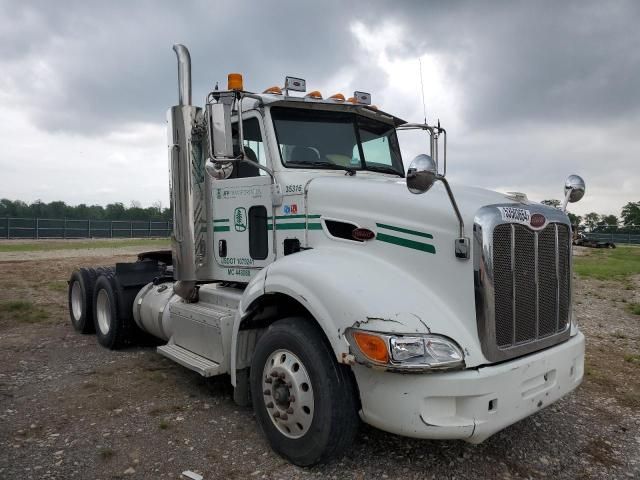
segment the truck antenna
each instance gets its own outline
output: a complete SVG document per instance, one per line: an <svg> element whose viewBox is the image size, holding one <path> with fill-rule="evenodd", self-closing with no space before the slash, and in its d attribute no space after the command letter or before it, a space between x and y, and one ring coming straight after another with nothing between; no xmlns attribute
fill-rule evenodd
<svg viewBox="0 0 640 480"><path fill-rule="evenodd" d="M425 125L427 123L426 110L425 97L424 92L423 75L422 68L421 57L418 58L419 62L420 75L421 89L423 108L424 120Z"/></svg>

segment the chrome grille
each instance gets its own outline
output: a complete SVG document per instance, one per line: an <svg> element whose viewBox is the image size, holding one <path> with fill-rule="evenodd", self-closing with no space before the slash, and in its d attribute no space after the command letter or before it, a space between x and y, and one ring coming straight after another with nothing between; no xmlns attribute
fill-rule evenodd
<svg viewBox="0 0 640 480"><path fill-rule="evenodd" d="M569 337L571 254L570 231L567 219L561 211L530 205L530 213L543 213L549 222L543 229L535 230L524 224L503 222L497 206L483 207L476 216L474 227L474 264L478 329L484 355L491 361L499 361L528 353L561 342Z"/></svg>
<svg viewBox="0 0 640 480"><path fill-rule="evenodd" d="M536 340L565 330L567 324L568 302L567 255L560 252L556 244L556 228L560 244L566 245L567 229L564 225L550 224L543 230L536 232L523 225L515 224L503 224L496 227L493 234L494 254L495 343L501 349Z"/></svg>

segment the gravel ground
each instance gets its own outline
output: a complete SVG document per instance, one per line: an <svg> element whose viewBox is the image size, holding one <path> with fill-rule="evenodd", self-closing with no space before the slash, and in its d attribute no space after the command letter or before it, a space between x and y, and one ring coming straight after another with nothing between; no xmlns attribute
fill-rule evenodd
<svg viewBox="0 0 640 480"><path fill-rule="evenodd" d="M29 252L12 258L0 258L0 300L30 299L44 314L27 321L0 315L0 478L43 479L179 478L183 470L197 471L206 479L223 478L400 478L404 479L443 478L467 479L490 478L640 478L640 364L629 356L639 354L640 319L625 310L626 303L640 300L640 277L624 284L578 279L574 294L579 322L588 339L585 383L574 393L534 415L510 427L477 446L451 441L423 441L398 437L363 425L355 443L343 458L323 466L306 469L295 467L273 454L259 432L251 409L237 407L233 401L228 377L207 380L159 356L151 347L112 352L100 347L94 337L76 334L67 320L65 281L75 265L103 265L134 258L130 255L114 255L115 251L65 251L62 257L52 250L34 259Z"/></svg>

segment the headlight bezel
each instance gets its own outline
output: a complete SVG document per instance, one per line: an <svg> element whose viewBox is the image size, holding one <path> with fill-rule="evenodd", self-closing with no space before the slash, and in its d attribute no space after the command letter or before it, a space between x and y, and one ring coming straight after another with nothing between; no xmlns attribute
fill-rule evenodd
<svg viewBox="0 0 640 480"><path fill-rule="evenodd" d="M345 332L345 337L350 347L351 352L355 358L357 363L376 368L383 368L389 371L423 373L432 371L455 370L465 369L465 358L463 349L452 339L444 335L434 334L399 333L374 331L356 328L348 328ZM375 336L383 340L387 348L388 360L383 362L373 359L363 352L354 336L358 332ZM417 339L423 342L425 354L421 356L411 356L404 359L398 359L398 355L394 355L394 345L412 343L416 343ZM433 344L446 345L456 352L459 356L459 360L443 361L437 361L428 350L427 341ZM436 361L428 362L429 357Z"/></svg>

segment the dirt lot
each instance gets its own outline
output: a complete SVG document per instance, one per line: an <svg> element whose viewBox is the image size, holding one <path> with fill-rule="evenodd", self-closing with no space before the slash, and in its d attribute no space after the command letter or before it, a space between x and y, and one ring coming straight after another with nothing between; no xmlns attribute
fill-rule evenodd
<svg viewBox="0 0 640 480"><path fill-rule="evenodd" d="M74 333L66 315L66 279L74 266L104 265L135 258L131 250L72 250L0 255L0 478L41 479L180 478L181 471L194 470L207 478L400 478L404 479L441 478L471 479L486 478L640 478L640 319L628 305L640 302L640 276L619 282L577 278L574 295L579 322L588 339L585 383L571 395L476 446L462 442L424 441L402 438L363 426L353 448L340 460L324 466L307 469L295 468L272 453L260 434L251 410L234 405L228 378L207 380L161 357L151 347L112 352L98 346L94 337Z"/></svg>

